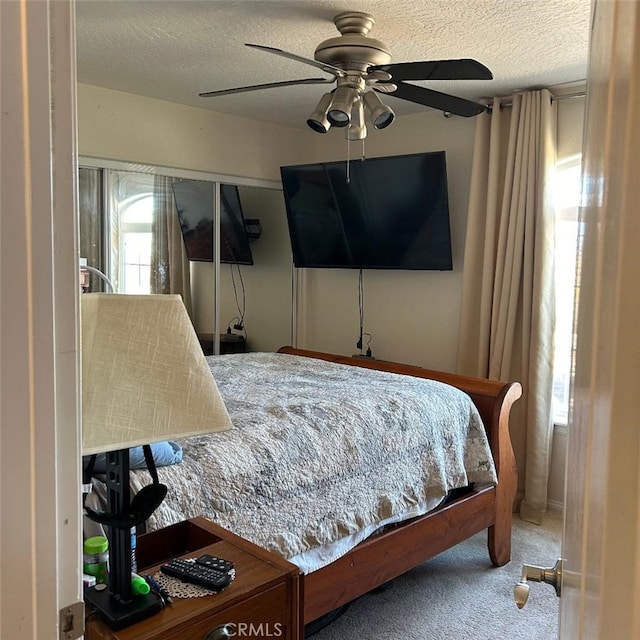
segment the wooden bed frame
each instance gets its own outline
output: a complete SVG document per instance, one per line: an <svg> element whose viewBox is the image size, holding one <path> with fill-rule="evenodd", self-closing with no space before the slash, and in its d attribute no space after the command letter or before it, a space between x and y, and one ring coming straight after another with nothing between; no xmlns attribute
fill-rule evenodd
<svg viewBox="0 0 640 640"><path fill-rule="evenodd" d="M499 478L496 486L471 491L422 516L394 526L364 541L340 559L323 568L301 577L301 619L305 625L338 608L483 530L488 528L488 550L491 561L496 567L510 562L512 513L517 484L517 471L509 433L509 415L512 404L523 394L518 382L501 382L429 370L419 367L365 358L349 357L282 346L278 352L441 381L461 389L472 398L484 422Z"/></svg>

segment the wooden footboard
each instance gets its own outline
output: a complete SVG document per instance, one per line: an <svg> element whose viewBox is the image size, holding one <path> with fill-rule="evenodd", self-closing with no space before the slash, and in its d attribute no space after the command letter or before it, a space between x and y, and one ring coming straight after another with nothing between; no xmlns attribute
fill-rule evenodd
<svg viewBox="0 0 640 640"><path fill-rule="evenodd" d="M491 562L498 567L510 561L512 512L517 484L517 471L509 433L509 415L512 404L522 395L521 385L516 382L501 382L424 369L420 367L370 359L363 359L298 349L283 346L278 352L301 356L317 358L339 363L441 381L456 387L467 393L476 405L483 420L490 444L498 476L497 486L471 492L428 514L393 527L364 541L345 556L324 568L304 576L302 583L303 619L306 624L405 572L415 566L485 529L488 529L488 548Z"/></svg>

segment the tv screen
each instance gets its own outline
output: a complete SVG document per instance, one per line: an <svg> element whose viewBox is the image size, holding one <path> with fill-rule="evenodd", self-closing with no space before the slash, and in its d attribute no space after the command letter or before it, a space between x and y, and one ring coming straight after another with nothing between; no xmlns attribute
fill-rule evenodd
<svg viewBox="0 0 640 640"><path fill-rule="evenodd" d="M180 180L173 183L173 191L188 259L194 261L213 261L214 226L214 183L197 180ZM238 191L236 185L220 184L221 209L220 216L220 263L252 265L253 260L245 230L244 219Z"/></svg>
<svg viewBox="0 0 640 640"><path fill-rule="evenodd" d="M280 167L295 267L304 267L434 270L452 270L452 264L445 151L351 161L348 169L345 161Z"/></svg>

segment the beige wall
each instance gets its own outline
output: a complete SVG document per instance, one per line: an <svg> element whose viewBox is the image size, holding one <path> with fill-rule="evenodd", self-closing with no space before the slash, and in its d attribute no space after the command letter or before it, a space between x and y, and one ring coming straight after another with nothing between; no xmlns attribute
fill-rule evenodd
<svg viewBox="0 0 640 640"><path fill-rule="evenodd" d="M583 127L585 111L585 97L576 97L558 101L558 130L557 153L558 161L582 153L583 133Z"/></svg>
<svg viewBox="0 0 640 640"><path fill-rule="evenodd" d="M78 133L79 155L83 156L193 170L270 180L280 180L278 167L287 162L305 161L308 157L305 145L300 143L302 134L312 139L313 133L217 113L173 103L82 84L78 84Z"/></svg>

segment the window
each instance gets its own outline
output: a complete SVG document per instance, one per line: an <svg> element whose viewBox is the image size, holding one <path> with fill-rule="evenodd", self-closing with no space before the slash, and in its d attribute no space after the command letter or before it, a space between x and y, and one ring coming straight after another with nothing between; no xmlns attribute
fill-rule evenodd
<svg viewBox="0 0 640 640"><path fill-rule="evenodd" d="M154 176L148 174L114 171L109 174L111 199L110 216L111 277L117 292L131 294L151 294L151 270Z"/></svg>
<svg viewBox="0 0 640 640"><path fill-rule="evenodd" d="M576 284L577 244L579 228L578 214L581 190L581 155L574 155L562 160L556 167L554 195L554 203L556 214L555 284L556 290L556 319L553 388L553 415L555 424L566 425L568 421L570 385L573 370L573 326L574 304L576 293Z"/></svg>
<svg viewBox="0 0 640 640"><path fill-rule="evenodd" d="M153 200L152 194L143 194L121 205L120 241L119 252L119 267L121 276L120 291L125 293L150 294L151 259L152 243L152 222Z"/></svg>

